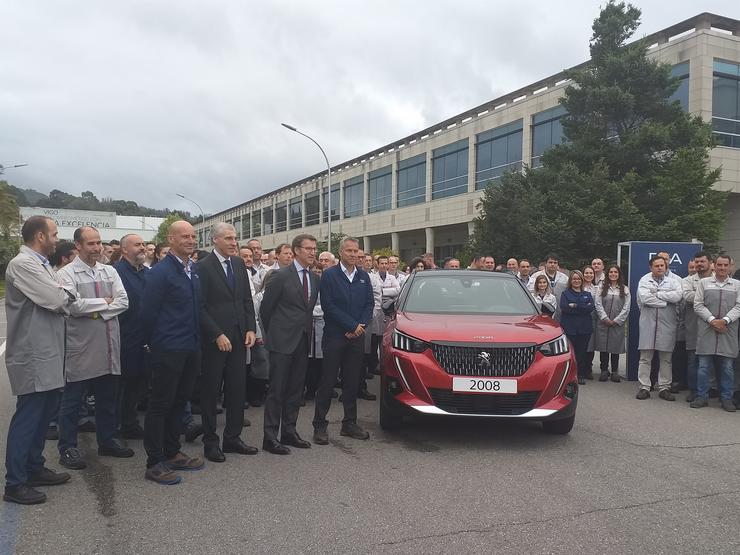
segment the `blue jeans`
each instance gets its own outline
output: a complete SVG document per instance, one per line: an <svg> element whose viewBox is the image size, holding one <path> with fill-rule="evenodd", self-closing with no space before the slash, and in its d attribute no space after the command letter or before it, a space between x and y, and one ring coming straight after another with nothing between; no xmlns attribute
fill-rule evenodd
<svg viewBox="0 0 740 555"><path fill-rule="evenodd" d="M63 394L59 414L59 437L58 448L61 455L68 448L77 447L78 421L80 414L80 408L85 401L85 397L89 386L94 386L96 403L96 433L98 446L108 446L116 435L116 403L118 376L108 374L91 379L66 383Z"/></svg>
<svg viewBox="0 0 740 555"><path fill-rule="evenodd" d="M29 476L38 473L43 469L45 461L43 454L46 430L50 422L58 412L60 395L60 390L56 389L51 391L37 392L17 396L16 410L11 420L8 432L6 451L6 485L10 487L26 483Z"/></svg>
<svg viewBox="0 0 740 555"><path fill-rule="evenodd" d="M687 360L687 383L689 391L696 393L697 391L697 380L698 368L697 366L698 362L695 350L686 350Z"/></svg>
<svg viewBox="0 0 740 555"><path fill-rule="evenodd" d="M703 399L707 399L710 386L710 380L713 369L713 365L715 365L720 375L720 396L721 400L731 400L734 392L734 369L733 367L734 359L718 355L697 355L698 363L697 397Z"/></svg>

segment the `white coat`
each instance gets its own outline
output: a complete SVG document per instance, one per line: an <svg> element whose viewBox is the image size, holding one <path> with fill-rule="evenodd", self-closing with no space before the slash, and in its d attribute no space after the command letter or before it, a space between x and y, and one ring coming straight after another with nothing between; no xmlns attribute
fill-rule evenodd
<svg viewBox="0 0 740 555"><path fill-rule="evenodd" d="M658 281L653 277L652 273L648 273L639 280L637 295L637 303L640 310L638 349L643 350L655 350L663 352L673 352L675 346L678 321L677 305L682 300L682 293L679 280L673 278L665 277Z"/></svg>
<svg viewBox="0 0 740 555"><path fill-rule="evenodd" d="M694 309L698 318L696 350L696 355L718 355L730 358L738 357L738 320L740 316L740 281L728 277L725 281L721 282L713 275L700 280L695 294ZM718 333L710 326L710 322L723 317L728 324L726 332Z"/></svg>

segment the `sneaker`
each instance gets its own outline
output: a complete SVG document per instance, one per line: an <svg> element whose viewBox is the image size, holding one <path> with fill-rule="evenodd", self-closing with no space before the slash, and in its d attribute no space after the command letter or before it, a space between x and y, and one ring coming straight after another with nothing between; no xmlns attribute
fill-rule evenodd
<svg viewBox="0 0 740 555"><path fill-rule="evenodd" d="M174 485L181 482L182 478L165 464L160 462L160 463L148 468L145 473L145 479L164 485Z"/></svg>
<svg viewBox="0 0 740 555"><path fill-rule="evenodd" d="M659 398L660 398L667 401L674 401L676 400L674 395L673 395L669 389L664 389L659 392Z"/></svg>
<svg viewBox="0 0 740 555"><path fill-rule="evenodd" d="M610 376L608 371L602 371L600 375L599 380L600 382L604 382L608 381Z"/></svg>
<svg viewBox="0 0 740 555"><path fill-rule="evenodd" d="M69 469L76 470L86 469L87 465L82 456L81 451L77 448L72 447L67 449L60 455L59 464Z"/></svg>
<svg viewBox="0 0 740 555"><path fill-rule="evenodd" d="M196 471L202 469L204 466L204 460L200 457L191 457L180 451L173 457L166 461L166 465L172 470L191 471Z"/></svg>
<svg viewBox="0 0 740 555"><path fill-rule="evenodd" d="M721 408L726 411L729 412L736 412L736 408L735 405L731 399L726 399L721 401Z"/></svg>
<svg viewBox="0 0 740 555"><path fill-rule="evenodd" d="M612 372L610 376L610 380L615 383L619 383L621 382L621 378L618 372Z"/></svg>
<svg viewBox="0 0 740 555"><path fill-rule="evenodd" d="M694 392L689 392L688 396L687 394L685 401L690 403L697 399L697 394Z"/></svg>
<svg viewBox="0 0 740 555"><path fill-rule="evenodd" d="M343 424L339 435L351 437L355 439L361 440L365 440L369 439L369 433L361 428L361 427L354 423L350 423L346 424Z"/></svg>
<svg viewBox="0 0 740 555"><path fill-rule="evenodd" d="M42 470L35 474L28 476L27 485L31 487L59 485L65 483L71 479L71 475L68 473L60 472L56 472L44 466Z"/></svg>
<svg viewBox="0 0 740 555"><path fill-rule="evenodd" d="M25 505L28 505L44 503L47 499L47 497L44 493L34 489L26 484L21 484L16 486L6 486L4 491L3 500L9 502Z"/></svg>
<svg viewBox="0 0 740 555"><path fill-rule="evenodd" d="M329 443L328 434L326 429L315 429L314 431L313 440L315 444L320 445L328 445Z"/></svg>
<svg viewBox="0 0 740 555"><path fill-rule="evenodd" d="M108 445L103 445L98 447L98 456L109 456L119 458L128 458L134 456L134 451L130 448L121 440L117 438L113 438Z"/></svg>
<svg viewBox="0 0 740 555"><path fill-rule="evenodd" d="M642 388L641 388L636 395L636 399L641 400L649 399L651 397L650 392L649 390Z"/></svg>
<svg viewBox="0 0 740 555"><path fill-rule="evenodd" d="M698 397L688 405L692 408L703 408L708 406L708 400L704 398L700 398Z"/></svg>

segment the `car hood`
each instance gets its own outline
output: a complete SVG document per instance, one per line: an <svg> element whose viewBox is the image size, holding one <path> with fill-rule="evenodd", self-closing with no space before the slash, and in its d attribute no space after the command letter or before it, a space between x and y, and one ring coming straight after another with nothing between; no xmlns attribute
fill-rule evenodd
<svg viewBox="0 0 740 555"><path fill-rule="evenodd" d="M559 324L549 317L540 315L528 316L454 315L444 314L397 313L396 329L424 341L436 341L470 343L522 343L539 344L547 342L560 336L563 332Z"/></svg>

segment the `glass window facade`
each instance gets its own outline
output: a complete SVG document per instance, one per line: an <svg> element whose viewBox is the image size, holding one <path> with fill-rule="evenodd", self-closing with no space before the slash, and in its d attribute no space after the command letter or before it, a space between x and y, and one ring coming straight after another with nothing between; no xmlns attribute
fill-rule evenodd
<svg viewBox="0 0 740 555"><path fill-rule="evenodd" d="M275 204L275 232L282 232L287 230L287 201L283 201Z"/></svg>
<svg viewBox="0 0 740 555"><path fill-rule="evenodd" d="M258 237L262 235L262 217L261 210L256 210L252 212L251 219L251 230L250 237Z"/></svg>
<svg viewBox="0 0 740 555"><path fill-rule="evenodd" d="M305 194L305 225L308 226L320 224L320 200L319 191Z"/></svg>
<svg viewBox="0 0 740 555"><path fill-rule="evenodd" d="M250 226L250 213L246 213L242 215L241 228L241 237L243 240L247 240L251 237Z"/></svg>
<svg viewBox="0 0 740 555"><path fill-rule="evenodd" d="M238 217L233 219L232 225L234 226L237 240L241 239L241 217Z"/></svg>
<svg viewBox="0 0 740 555"><path fill-rule="evenodd" d="M369 172L368 179L368 213L372 213L391 209L392 201L392 167L391 165Z"/></svg>
<svg viewBox="0 0 740 555"><path fill-rule="evenodd" d="M271 234L275 232L273 224L273 217L274 215L273 206L269 206L262 209L263 229L263 234L267 235Z"/></svg>
<svg viewBox="0 0 740 555"><path fill-rule="evenodd" d="M344 182L344 218L348 218L363 215L363 194L364 176L358 176Z"/></svg>
<svg viewBox="0 0 740 555"><path fill-rule="evenodd" d="M523 119L516 121L478 135L476 146L476 189L484 189L489 182L498 178L506 171L520 170L522 163Z"/></svg>
<svg viewBox="0 0 740 555"><path fill-rule="evenodd" d="M303 227L302 214L302 198L301 196L290 199L289 206L289 227L291 230L296 229Z"/></svg>
<svg viewBox="0 0 740 555"><path fill-rule="evenodd" d="M432 200L467 193L468 181L468 158L469 142L467 138L455 143L433 150L432 169Z"/></svg>
<svg viewBox="0 0 740 555"><path fill-rule="evenodd" d="M718 145L736 148L740 148L740 64L715 59L713 75L713 96L712 123L715 139Z"/></svg>
<svg viewBox="0 0 740 555"><path fill-rule="evenodd" d="M680 79L679 85L675 92L669 97L669 102L678 101L685 112L688 111L689 89L689 61L677 64L672 67L671 75Z"/></svg>
<svg viewBox="0 0 740 555"><path fill-rule="evenodd" d="M333 184L331 187L331 203L332 221L339 220L340 218L340 184ZM325 224L328 220L329 202L329 198L327 194L327 187L322 187L322 206L323 213L322 220Z"/></svg>
<svg viewBox="0 0 740 555"><path fill-rule="evenodd" d="M398 162L397 181L397 206L400 207L408 206L425 202L426 198L426 153Z"/></svg>
<svg viewBox="0 0 740 555"><path fill-rule="evenodd" d="M560 105L532 116L532 138L531 167L535 168L541 166L541 155L552 146L563 142L564 136L561 121L562 116L566 113L565 109Z"/></svg>

